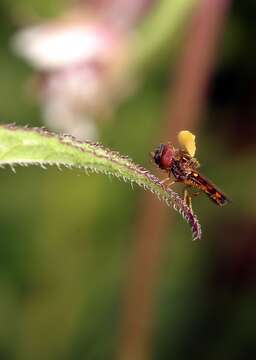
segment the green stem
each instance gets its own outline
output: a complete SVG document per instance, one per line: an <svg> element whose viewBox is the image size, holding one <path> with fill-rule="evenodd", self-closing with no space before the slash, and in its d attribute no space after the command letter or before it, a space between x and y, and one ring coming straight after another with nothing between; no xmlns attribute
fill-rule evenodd
<svg viewBox="0 0 256 360"><path fill-rule="evenodd" d="M42 166L53 165L60 167L77 168L86 170L115 176L131 183L135 183L147 190L155 194L169 206L171 206L180 213L183 217L190 225L192 229L194 239L199 239L201 236L201 230L199 222L193 212L180 197L179 195L170 189L166 189L160 182L160 180L144 168L132 162L129 158L118 153L110 150L97 143L79 141L72 137L64 135L60 136L49 132L44 129L38 128L23 128L12 125L0 126L0 166L10 165L13 168L17 165L25 166L30 165L38 165Z"/></svg>

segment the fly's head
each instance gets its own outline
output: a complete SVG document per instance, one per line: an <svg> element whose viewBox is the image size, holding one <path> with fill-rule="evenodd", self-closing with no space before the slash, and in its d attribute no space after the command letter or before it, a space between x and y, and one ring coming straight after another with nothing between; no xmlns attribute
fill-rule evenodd
<svg viewBox="0 0 256 360"><path fill-rule="evenodd" d="M153 152L151 154L154 161L157 166L161 169L168 171L171 167L173 159L173 154L174 154L172 146L169 144L160 144L158 148Z"/></svg>

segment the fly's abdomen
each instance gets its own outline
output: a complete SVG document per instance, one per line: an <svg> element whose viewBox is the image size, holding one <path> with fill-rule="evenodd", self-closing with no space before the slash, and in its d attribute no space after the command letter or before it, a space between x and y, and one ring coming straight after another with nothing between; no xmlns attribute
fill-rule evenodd
<svg viewBox="0 0 256 360"><path fill-rule="evenodd" d="M188 176L187 181L187 185L198 189L207 194L210 199L215 203L220 206L223 206L229 202L230 202L228 198L214 185L208 180L197 172L193 172Z"/></svg>

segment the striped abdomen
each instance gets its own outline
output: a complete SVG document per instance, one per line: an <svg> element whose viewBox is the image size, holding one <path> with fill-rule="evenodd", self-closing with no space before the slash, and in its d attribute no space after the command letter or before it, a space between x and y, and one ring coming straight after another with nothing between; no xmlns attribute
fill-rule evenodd
<svg viewBox="0 0 256 360"><path fill-rule="evenodd" d="M194 171L189 174L184 182L187 185L200 190L206 194L207 194L210 199L215 203L220 206L224 206L231 201L207 179L197 172Z"/></svg>

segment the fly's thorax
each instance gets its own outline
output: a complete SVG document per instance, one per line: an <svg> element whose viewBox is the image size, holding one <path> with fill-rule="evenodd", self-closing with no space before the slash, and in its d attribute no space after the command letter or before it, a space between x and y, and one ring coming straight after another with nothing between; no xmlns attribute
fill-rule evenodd
<svg viewBox="0 0 256 360"><path fill-rule="evenodd" d="M187 179L189 172L184 165L180 159L176 160L174 160L172 161L172 165L170 170L172 174L178 182L179 181L183 181L186 179Z"/></svg>
<svg viewBox="0 0 256 360"><path fill-rule="evenodd" d="M193 164L191 161L192 159L188 153L180 149L175 149L173 157L173 160L171 168L171 172L178 182L179 181L184 181L194 169Z"/></svg>

